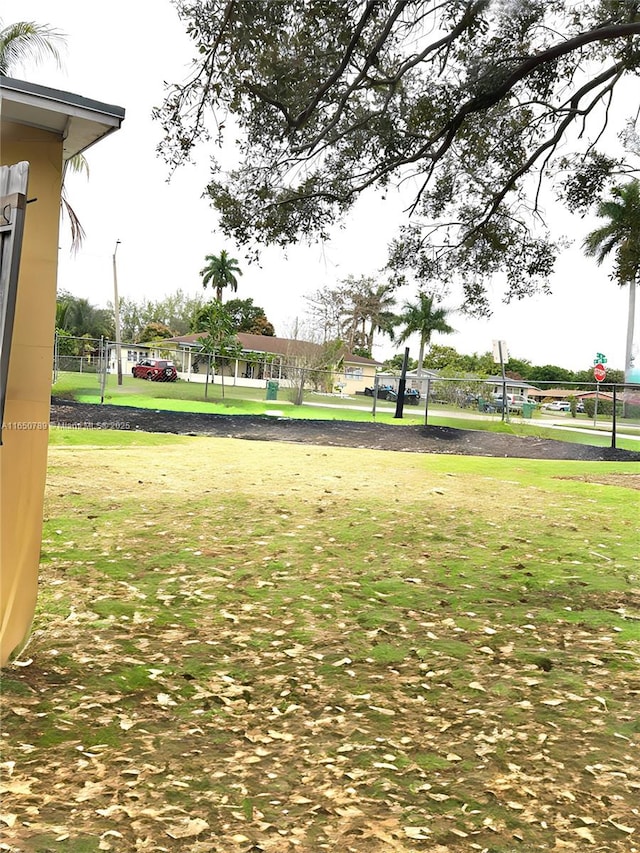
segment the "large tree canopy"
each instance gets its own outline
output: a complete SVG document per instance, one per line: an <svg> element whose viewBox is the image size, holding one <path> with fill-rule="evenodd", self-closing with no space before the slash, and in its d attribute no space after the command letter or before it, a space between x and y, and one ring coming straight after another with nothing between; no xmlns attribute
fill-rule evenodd
<svg viewBox="0 0 640 853"><path fill-rule="evenodd" d="M420 279L462 277L467 307L482 312L487 306L483 281L498 271L507 275L507 298L520 297L546 286L556 251L540 217L539 190L546 178L553 177L555 156L573 133L579 154L588 154L603 127L615 86L639 67L640 4L626 0L376 0L176 0L176 6L198 54L191 79L169 88L164 105L154 112L164 127L163 153L173 167L188 159L196 145L215 134L221 143L229 130L240 161L227 173L215 161L208 191L225 233L242 245L287 244L305 237L323 237L365 189L400 184L410 192L410 224L394 246L393 263L398 268L417 267Z"/></svg>

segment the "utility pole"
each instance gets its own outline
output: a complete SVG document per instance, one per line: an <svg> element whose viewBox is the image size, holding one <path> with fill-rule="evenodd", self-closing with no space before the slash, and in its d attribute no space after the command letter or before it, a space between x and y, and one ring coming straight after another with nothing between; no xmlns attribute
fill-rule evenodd
<svg viewBox="0 0 640 853"><path fill-rule="evenodd" d="M404 354L400 380L399 380L397 392L396 408L394 418L402 419L403 415L403 410L406 385L406 375L408 366L409 352L409 348L406 346Z"/></svg>
<svg viewBox="0 0 640 853"><path fill-rule="evenodd" d="M116 352L117 372L117 383L120 387L122 383L121 340L118 287L117 276L116 255L118 246L120 242L119 238L116 242L113 257L113 273L114 295L114 309L115 331Z"/></svg>

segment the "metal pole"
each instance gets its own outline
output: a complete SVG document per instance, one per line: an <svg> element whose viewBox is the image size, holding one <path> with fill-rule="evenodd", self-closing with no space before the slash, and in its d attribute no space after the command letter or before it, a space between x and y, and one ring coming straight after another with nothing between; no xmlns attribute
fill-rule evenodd
<svg viewBox="0 0 640 853"><path fill-rule="evenodd" d="M612 424L611 446L614 450L616 447L616 386L614 383L613 388L613 401Z"/></svg>
<svg viewBox="0 0 640 853"><path fill-rule="evenodd" d="M377 399L379 383L379 377L377 373L374 378L373 394L372 409L372 416L374 419L376 415Z"/></svg>
<svg viewBox="0 0 640 853"><path fill-rule="evenodd" d="M58 378L58 374L59 366L58 368L59 350L59 338L57 328L54 335L54 360L53 383L55 384Z"/></svg>
<svg viewBox="0 0 640 853"><path fill-rule="evenodd" d="M117 385L122 386L121 341L119 306L117 275L116 256L117 250L120 240L116 241L113 257L113 273L114 295L114 312L115 328L116 350L117 372Z"/></svg>
<svg viewBox="0 0 640 853"><path fill-rule="evenodd" d="M403 415L404 398L406 385L406 376L409 354L409 347L405 348L401 375L398 386L396 405L396 410L393 418L398 418L402 419Z"/></svg>
<svg viewBox="0 0 640 853"><path fill-rule="evenodd" d="M509 409L506 397L506 378L503 354L502 345L502 341L498 341L499 354L501 367L502 381L502 421L506 421L509 422Z"/></svg>
<svg viewBox="0 0 640 853"><path fill-rule="evenodd" d="M101 400L101 404L104 404L104 399L106 379L107 361L107 349L105 339L101 335L99 351L100 353L99 360L100 378Z"/></svg>
<svg viewBox="0 0 640 853"><path fill-rule="evenodd" d="M428 425L428 409L429 405L430 387L431 378L430 374L427 378L426 400L425 405L425 426Z"/></svg>

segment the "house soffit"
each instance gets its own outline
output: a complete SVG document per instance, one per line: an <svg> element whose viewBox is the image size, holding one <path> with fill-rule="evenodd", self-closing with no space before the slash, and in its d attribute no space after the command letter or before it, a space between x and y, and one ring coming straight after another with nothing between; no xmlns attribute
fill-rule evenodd
<svg viewBox="0 0 640 853"><path fill-rule="evenodd" d="M0 76L0 120L13 122L58 134L63 140L63 158L67 160L85 150L110 133L120 128L126 111L121 107L100 102L71 93L34 84L28 82Z"/></svg>

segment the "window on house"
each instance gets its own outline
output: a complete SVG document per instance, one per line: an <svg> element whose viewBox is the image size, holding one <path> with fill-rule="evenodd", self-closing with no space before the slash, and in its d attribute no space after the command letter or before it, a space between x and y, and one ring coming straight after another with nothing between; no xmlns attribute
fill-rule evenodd
<svg viewBox="0 0 640 853"><path fill-rule="evenodd" d="M363 378L363 369L360 367L346 367L344 372L345 378L355 379L359 379Z"/></svg>

